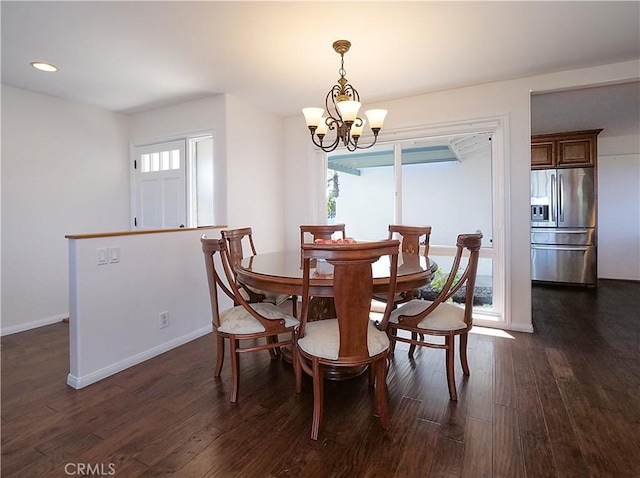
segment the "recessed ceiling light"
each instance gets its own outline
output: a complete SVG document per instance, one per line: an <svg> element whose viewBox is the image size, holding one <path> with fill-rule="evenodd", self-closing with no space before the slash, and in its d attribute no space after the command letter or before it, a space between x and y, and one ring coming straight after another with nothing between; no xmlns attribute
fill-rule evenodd
<svg viewBox="0 0 640 478"><path fill-rule="evenodd" d="M43 62L31 62L31 66L39 70L47 72L55 72L59 69L54 65L49 63Z"/></svg>

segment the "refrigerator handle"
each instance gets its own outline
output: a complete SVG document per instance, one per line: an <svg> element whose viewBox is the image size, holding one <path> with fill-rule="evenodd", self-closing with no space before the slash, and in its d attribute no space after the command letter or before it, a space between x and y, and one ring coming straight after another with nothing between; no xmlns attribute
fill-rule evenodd
<svg viewBox="0 0 640 478"><path fill-rule="evenodd" d="M558 174L559 179L558 192L558 222L564 222L564 217L563 196L564 192L563 173Z"/></svg>
<svg viewBox="0 0 640 478"><path fill-rule="evenodd" d="M556 220L556 189L555 174L551 174L551 221L555 222Z"/></svg>

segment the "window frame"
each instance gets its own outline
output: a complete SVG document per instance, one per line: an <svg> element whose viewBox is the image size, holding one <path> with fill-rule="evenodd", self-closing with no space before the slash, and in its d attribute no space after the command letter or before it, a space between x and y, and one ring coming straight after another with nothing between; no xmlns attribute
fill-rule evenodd
<svg viewBox="0 0 640 478"><path fill-rule="evenodd" d="M509 249L506 240L506 234L509 223L510 186L507 180L509 176L509 165L505 158L505 152L509 150L507 142L508 117L504 116L496 116L463 121L383 131L379 135L377 145L392 145L407 141L418 141L461 134L484 132L491 133L492 199L493 242L490 247L483 246L480 252L480 259L492 259L493 295L493 309L474 308L474 320L477 325L505 327L510 326L507 311L511 309L508 303L510 282ZM401 221L402 217L401 173L396 166L400 161L399 153L396 153L394 172L396 189L394 222ZM326 219L326 189L323 185L319 190L316 199L318 217ZM455 246L444 246L430 245L430 251L435 255L455 255ZM325 182L328 164L327 154L318 150L317 154L323 159L317 163L321 169L319 176Z"/></svg>

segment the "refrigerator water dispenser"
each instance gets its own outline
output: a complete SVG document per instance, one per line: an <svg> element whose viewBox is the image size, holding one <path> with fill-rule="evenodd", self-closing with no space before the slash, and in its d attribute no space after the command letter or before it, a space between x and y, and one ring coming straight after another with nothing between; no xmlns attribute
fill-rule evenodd
<svg viewBox="0 0 640 478"><path fill-rule="evenodd" d="M549 221L549 205L531 205L531 221Z"/></svg>

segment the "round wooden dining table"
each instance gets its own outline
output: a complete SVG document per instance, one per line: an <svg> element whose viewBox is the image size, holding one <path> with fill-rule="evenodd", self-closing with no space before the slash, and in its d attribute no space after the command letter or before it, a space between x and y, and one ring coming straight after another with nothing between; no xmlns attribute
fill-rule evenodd
<svg viewBox="0 0 640 478"><path fill-rule="evenodd" d="M302 259L300 249L258 254L244 258L236 267L237 280L251 288L295 296L302 296ZM396 285L398 293L417 289L428 284L438 267L434 261L417 254L399 252ZM318 320L335 317L335 309L333 305L332 274L319 274L314 270L310 279L310 296L312 297L308 314L309 320ZM388 256L383 256L372 265L374 294L384 294L388 290L390 278L390 262ZM343 369L325 370L325 379L342 380L359 375L364 371L364 367L355 367L350 370ZM290 351L283 349L283 358L290 363Z"/></svg>
<svg viewBox="0 0 640 478"><path fill-rule="evenodd" d="M252 288L285 294L301 296L302 292L302 261L300 249L295 249L259 254L244 258L236 268L237 279L242 283ZM421 255L401 252L398 259L397 292L403 292L420 288L428 284L438 267L435 262ZM388 290L390 277L389 270L390 264L388 256L383 256L372 265L374 283L373 289L374 294L384 293ZM332 297L332 275L323 275L313 272L310 281L310 296L317 297Z"/></svg>

